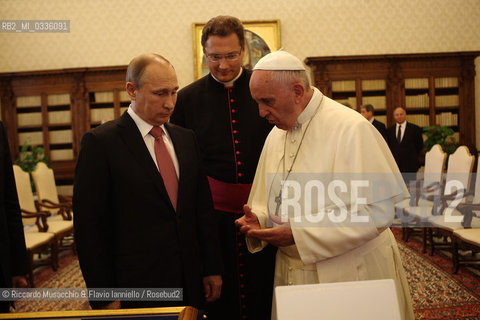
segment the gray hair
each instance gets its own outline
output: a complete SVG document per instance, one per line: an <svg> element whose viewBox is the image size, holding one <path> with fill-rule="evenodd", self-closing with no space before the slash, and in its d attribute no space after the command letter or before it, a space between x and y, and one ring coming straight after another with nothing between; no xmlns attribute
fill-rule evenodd
<svg viewBox="0 0 480 320"><path fill-rule="evenodd" d="M276 70L271 72L271 79L277 83L287 85L293 82L299 82L302 84L306 91L309 91L311 88L309 76L305 70L286 70L278 71Z"/></svg>

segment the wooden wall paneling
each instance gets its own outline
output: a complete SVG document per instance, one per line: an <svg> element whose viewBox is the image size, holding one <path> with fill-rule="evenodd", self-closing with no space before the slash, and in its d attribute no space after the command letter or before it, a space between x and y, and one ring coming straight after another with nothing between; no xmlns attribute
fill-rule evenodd
<svg viewBox="0 0 480 320"><path fill-rule="evenodd" d="M2 120L6 130L8 137L9 144L11 155L15 154L14 151L18 149L18 142L16 138L17 135L16 130L17 127L16 112L14 100L14 96L11 84L11 80L8 76L2 80L0 77L0 94L1 104Z"/></svg>
<svg viewBox="0 0 480 320"><path fill-rule="evenodd" d="M430 125L436 125L436 112L435 105L436 107L435 98L435 80L433 76L430 76L429 79L429 117Z"/></svg>
<svg viewBox="0 0 480 320"><path fill-rule="evenodd" d="M70 141L69 134L71 129L71 147L73 154L73 160L52 160L56 179L70 184L73 179L75 164L83 134L91 128L90 122L88 92L111 91L114 95L113 105L115 118L119 116L121 107L120 92L125 90L125 79L126 65L117 67L85 68L9 73L0 74L0 97L2 105L2 118L8 131L9 140L13 161L17 157L20 149L19 132L27 133L38 128L42 135L42 142L48 157L54 149L65 155L62 151L69 151L70 143L66 143L61 140ZM18 97L41 96L38 107L26 108L21 112L28 115L29 112L41 113L41 123L37 125L26 125L20 126L18 122L18 108L16 104ZM51 123L49 121L58 115L57 111L66 111L70 111L71 121L67 123L57 120ZM70 106L62 102L58 104L49 105L49 96L54 101L56 97L50 96L68 94ZM50 137L56 138L53 142ZM57 136L53 133L57 131Z"/></svg>
<svg viewBox="0 0 480 320"><path fill-rule="evenodd" d="M446 123L459 133L459 143L466 145L475 153L475 108L474 77L475 73L474 60L480 52L453 52L448 53L404 54L357 56L307 57L305 62L311 69L315 85L327 96L332 97L334 93L328 90L322 90L326 83L330 84L334 81L385 79L385 90L387 126L393 125L393 110L399 106L407 108L407 114L411 115L410 119L422 124L422 126ZM436 82L458 78L458 86L436 88ZM357 104L365 102L366 93L364 89L357 86L355 91ZM419 82L420 86L406 89L406 80L409 84Z"/></svg>

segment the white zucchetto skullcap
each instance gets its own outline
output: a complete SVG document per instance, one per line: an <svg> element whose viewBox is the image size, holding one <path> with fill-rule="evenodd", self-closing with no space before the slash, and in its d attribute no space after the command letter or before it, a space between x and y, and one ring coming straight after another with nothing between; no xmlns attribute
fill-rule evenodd
<svg viewBox="0 0 480 320"><path fill-rule="evenodd" d="M302 62L298 58L287 52L279 50L268 54L263 57L258 61L253 70L260 70L293 71L304 71L306 70Z"/></svg>

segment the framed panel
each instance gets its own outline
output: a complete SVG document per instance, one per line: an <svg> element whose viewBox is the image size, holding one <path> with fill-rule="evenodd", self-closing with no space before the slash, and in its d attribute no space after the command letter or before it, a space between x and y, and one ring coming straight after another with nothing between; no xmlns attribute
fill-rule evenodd
<svg viewBox="0 0 480 320"><path fill-rule="evenodd" d="M271 52L279 50L281 46L280 33L280 20L268 20L266 21L248 21L242 22L245 30L245 38L246 42L245 49L246 50L243 63L246 68L251 69L258 61L263 56ZM195 79L199 79L210 72L206 64L201 41L202 30L206 23L193 23L193 39L194 61L194 71Z"/></svg>

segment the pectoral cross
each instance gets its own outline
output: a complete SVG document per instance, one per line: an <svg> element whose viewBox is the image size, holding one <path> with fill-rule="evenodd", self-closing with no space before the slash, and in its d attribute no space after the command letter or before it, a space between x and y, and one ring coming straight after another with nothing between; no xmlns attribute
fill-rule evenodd
<svg viewBox="0 0 480 320"><path fill-rule="evenodd" d="M275 200L274 200L276 204L275 215L277 217L279 216L279 212L282 201L282 189L279 194L275 198Z"/></svg>
<svg viewBox="0 0 480 320"><path fill-rule="evenodd" d="M279 215L279 213L282 201L282 191L280 191L279 195L275 197L275 200L274 200L276 204L275 215L272 215L269 211L269 217L271 221L272 222L278 225L281 225L286 224L284 223Z"/></svg>

